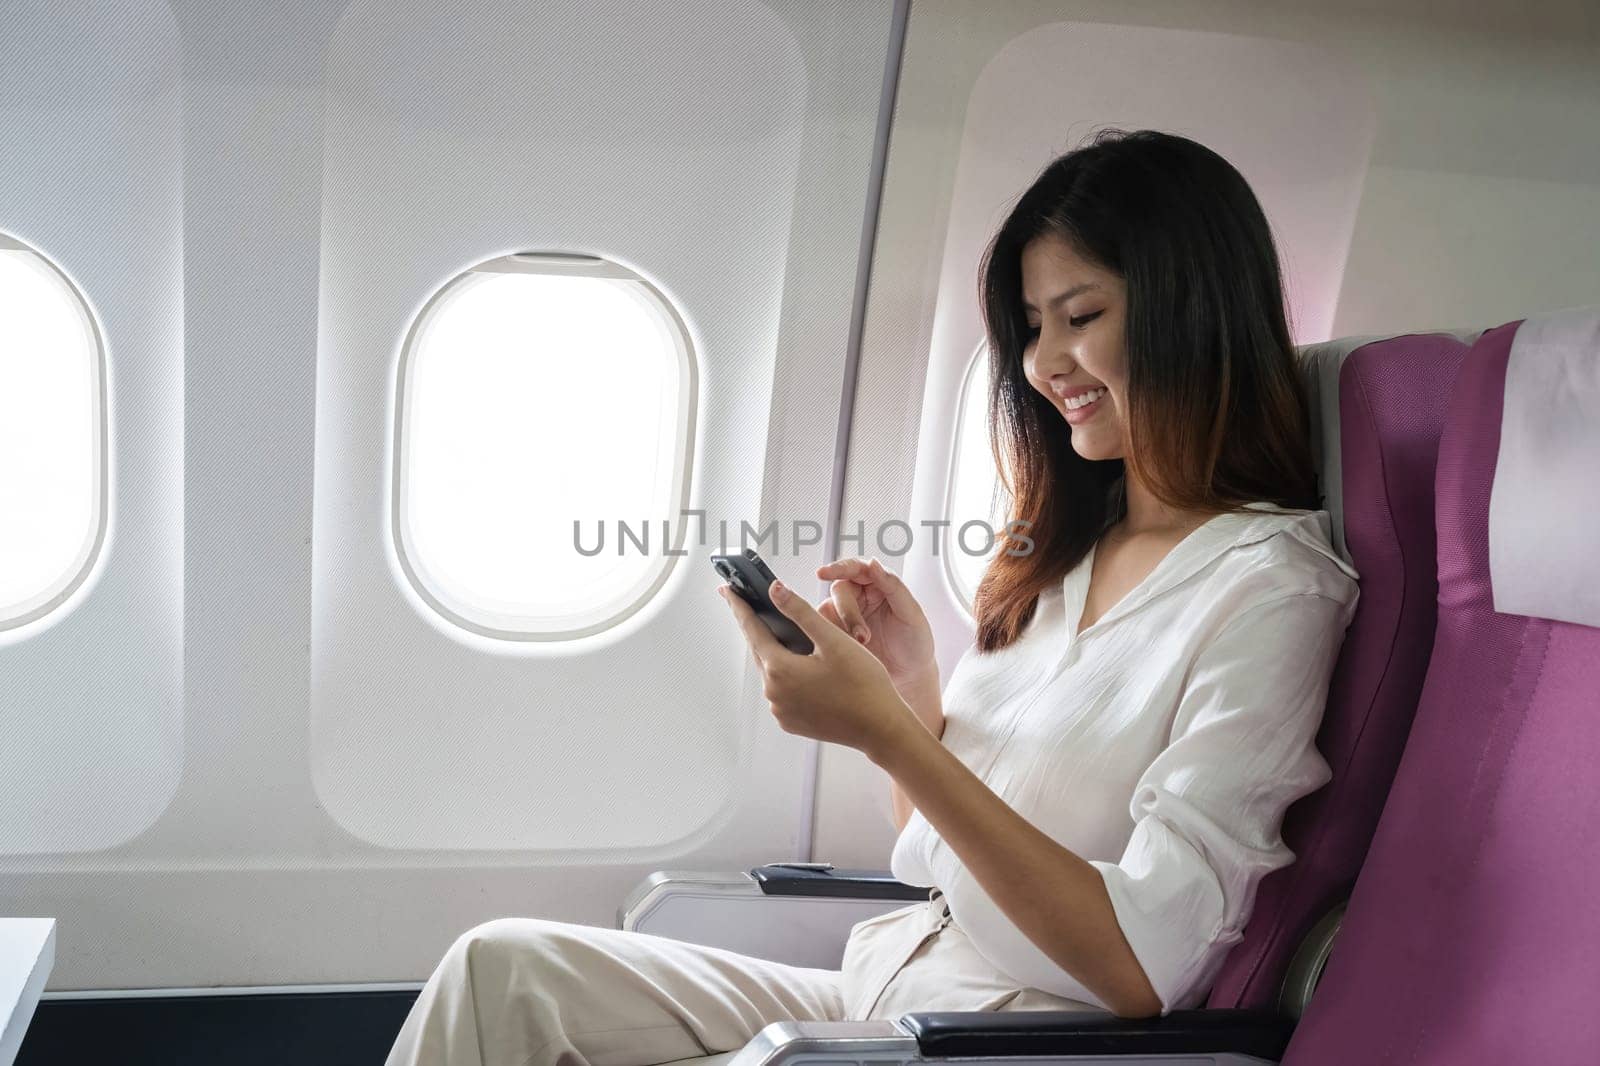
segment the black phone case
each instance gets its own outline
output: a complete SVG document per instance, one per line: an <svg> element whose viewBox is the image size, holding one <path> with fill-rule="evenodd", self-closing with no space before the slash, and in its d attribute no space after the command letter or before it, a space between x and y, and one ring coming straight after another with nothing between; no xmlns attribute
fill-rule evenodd
<svg viewBox="0 0 1600 1066"><path fill-rule="evenodd" d="M810 638L771 602L769 588L776 577L762 558L751 548L738 555L712 555L711 560L714 566L719 562L725 563L742 578L745 587L741 588L738 583L729 581L730 588L751 606L757 616L787 649L800 654L810 654L815 648Z"/></svg>

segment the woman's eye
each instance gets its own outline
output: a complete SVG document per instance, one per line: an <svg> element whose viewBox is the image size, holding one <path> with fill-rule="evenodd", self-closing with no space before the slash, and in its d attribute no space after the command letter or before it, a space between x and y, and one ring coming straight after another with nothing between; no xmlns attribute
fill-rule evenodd
<svg viewBox="0 0 1600 1066"><path fill-rule="evenodd" d="M1076 317L1068 317L1069 324L1074 328L1082 328L1103 314L1103 310ZM1025 325L1024 330L1025 343L1038 338L1042 327L1034 325Z"/></svg>

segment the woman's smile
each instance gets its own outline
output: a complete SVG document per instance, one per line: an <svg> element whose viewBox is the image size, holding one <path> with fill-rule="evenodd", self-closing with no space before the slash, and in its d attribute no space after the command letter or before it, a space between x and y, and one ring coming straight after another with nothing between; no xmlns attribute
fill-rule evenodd
<svg viewBox="0 0 1600 1066"><path fill-rule="evenodd" d="M1094 399L1077 407L1071 406L1075 401L1067 401L1067 407L1065 415L1066 421L1071 425L1082 424L1095 416L1106 393L1102 388Z"/></svg>
<svg viewBox="0 0 1600 1066"><path fill-rule="evenodd" d="M1068 423L1074 425L1080 424L1093 417L1098 410L1100 403L1109 392L1105 386L1077 387L1069 389L1053 389L1065 408L1065 417Z"/></svg>

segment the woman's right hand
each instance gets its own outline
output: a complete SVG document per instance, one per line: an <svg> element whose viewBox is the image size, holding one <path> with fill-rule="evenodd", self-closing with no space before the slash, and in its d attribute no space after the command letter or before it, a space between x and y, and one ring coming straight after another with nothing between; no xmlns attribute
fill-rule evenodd
<svg viewBox="0 0 1600 1066"><path fill-rule="evenodd" d="M875 558L854 557L836 560L817 569L817 577L831 581L830 598L819 606L819 613L857 639L878 658L903 696L931 683L937 692L938 674L931 626L904 582Z"/></svg>

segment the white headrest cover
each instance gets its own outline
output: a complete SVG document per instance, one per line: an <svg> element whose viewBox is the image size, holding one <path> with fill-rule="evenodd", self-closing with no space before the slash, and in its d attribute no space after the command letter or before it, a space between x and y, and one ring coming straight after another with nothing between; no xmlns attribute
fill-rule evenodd
<svg viewBox="0 0 1600 1066"><path fill-rule="evenodd" d="M1600 306L1530 316L1518 327L1509 353L1498 459L1491 493L1488 524L1490 579L1495 611L1600 627L1600 430Z"/></svg>

